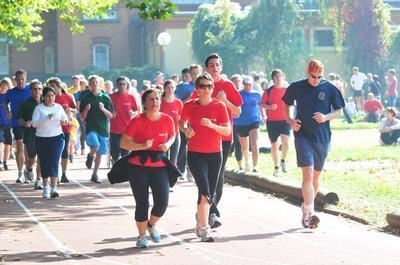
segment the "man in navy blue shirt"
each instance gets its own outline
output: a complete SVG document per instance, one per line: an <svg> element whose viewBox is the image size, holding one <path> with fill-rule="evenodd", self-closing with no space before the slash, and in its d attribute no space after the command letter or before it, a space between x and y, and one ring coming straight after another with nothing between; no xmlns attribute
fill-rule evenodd
<svg viewBox="0 0 400 265"><path fill-rule="evenodd" d="M302 186L303 203L301 207L303 212L302 223L305 228L316 228L320 221L314 212L314 200L319 187L319 179L330 147L331 135L330 125L329 121L340 116L341 110L345 105L342 95L338 88L330 82L322 78L324 73L324 65L319 61L310 59L306 73L308 77L302 80L294 82L288 87L286 92L282 99L285 103L284 109L286 117L294 133L297 159L297 164L302 170L303 179ZM296 117L291 118L289 107L293 105L296 100Z"/></svg>
<svg viewBox="0 0 400 265"><path fill-rule="evenodd" d="M18 177L16 181L18 183L28 183L32 180L24 176L22 171L24 163L24 148L23 144L24 130L22 126L18 121L18 115L21 103L28 99L31 95L29 86L26 85L27 79L27 74L25 70L20 69L16 71L15 75L16 87L8 91L6 95L6 101L10 106L9 114L11 118L11 124L13 133L16 143L16 159L18 171ZM27 170L25 173L27 174Z"/></svg>

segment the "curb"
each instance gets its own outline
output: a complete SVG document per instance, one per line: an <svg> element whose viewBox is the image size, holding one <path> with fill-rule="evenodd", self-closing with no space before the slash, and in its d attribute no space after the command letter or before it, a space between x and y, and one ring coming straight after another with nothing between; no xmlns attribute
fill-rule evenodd
<svg viewBox="0 0 400 265"><path fill-rule="evenodd" d="M281 182L279 180L266 177L262 177L257 173L245 173L242 171L227 169L225 171L225 179L228 183L246 186L258 191L275 193L287 196L299 204L302 200L301 188ZM318 191L315 201L317 209L326 213L350 219L368 225L369 222L352 214L340 211L334 206L339 202L339 198L337 194L333 192ZM399 218L397 220L400 226L400 208L397 213Z"/></svg>

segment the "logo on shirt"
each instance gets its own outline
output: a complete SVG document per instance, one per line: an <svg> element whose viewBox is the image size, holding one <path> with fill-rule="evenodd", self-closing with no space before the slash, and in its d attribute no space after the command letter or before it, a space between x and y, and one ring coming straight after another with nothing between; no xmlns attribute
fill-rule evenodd
<svg viewBox="0 0 400 265"><path fill-rule="evenodd" d="M167 133L161 133L160 132L159 137L164 137L168 135Z"/></svg>
<svg viewBox="0 0 400 265"><path fill-rule="evenodd" d="M318 96L318 97L320 100L324 100L325 98L325 93L324 92L320 92Z"/></svg>

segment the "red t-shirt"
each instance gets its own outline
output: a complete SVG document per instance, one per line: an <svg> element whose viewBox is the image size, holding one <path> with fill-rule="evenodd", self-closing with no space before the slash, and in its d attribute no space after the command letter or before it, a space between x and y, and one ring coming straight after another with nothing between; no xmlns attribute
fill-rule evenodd
<svg viewBox="0 0 400 265"><path fill-rule="evenodd" d="M373 101L366 101L364 104L364 108L365 112L370 113L380 114L378 113L385 108L383 106L381 103L381 102L376 99L371 100Z"/></svg>
<svg viewBox="0 0 400 265"><path fill-rule="evenodd" d="M110 95L111 100L113 104L115 113L116 113L115 117L111 119L110 126L110 133L117 134L123 134L129 123L131 119L129 112L130 110L137 111L138 109L135 98L132 94L127 93L121 94L117 92Z"/></svg>
<svg viewBox="0 0 400 265"><path fill-rule="evenodd" d="M272 87L272 89L270 92L269 97L266 89L262 97L261 104L265 104L269 105L276 104L277 108L274 110L267 110L267 120L272 121L281 121L286 120L284 113L284 106L285 104L282 99L286 91L286 88L278 88Z"/></svg>
<svg viewBox="0 0 400 265"><path fill-rule="evenodd" d="M211 120L214 124L220 125L229 122L229 118L228 116L227 109L223 103L215 99L213 99L211 103L207 105L201 106L197 101L197 99L187 101L184 105L181 117L181 121L188 121L191 127L194 131L195 135L189 139L188 147L188 151L198 152L203 153L214 153L222 151L222 135L218 133L214 130L208 127L201 125L200 122L202 118L207 118Z"/></svg>
<svg viewBox="0 0 400 265"><path fill-rule="evenodd" d="M60 104L63 108L65 110L66 108L75 109L76 107L75 102L73 96L72 96L69 94L61 92L61 94L60 95L56 95L55 100L56 103ZM65 133L70 133L72 128L70 124L66 125L63 125L62 127L62 131ZM72 117L67 117L70 118Z"/></svg>
<svg viewBox="0 0 400 265"><path fill-rule="evenodd" d="M157 151L161 151L159 145L164 143L171 137L175 135L174 126L172 118L168 114L161 113L161 117L156 121L152 121L148 119L145 113L135 116L130 122L124 133L125 134L133 138L135 143L145 143L145 141L153 139L153 144L150 148L145 150ZM145 166L154 167L161 167L165 166L164 161L153 162L149 159L145 162ZM129 159L129 162L136 165L142 165L139 160L139 157L136 156Z"/></svg>
<svg viewBox="0 0 400 265"><path fill-rule="evenodd" d="M231 102L234 105L240 107L243 103L243 102L242 98L232 82L228 80L221 79L220 81L214 82L214 89L212 95L212 97L216 97L219 91L224 91L226 95L227 100ZM228 141L232 142L233 138L232 135L232 129L230 135L226 136L222 136L222 141ZM233 118L231 110L228 108L226 108L228 113L230 123L231 127L233 123ZM191 98L193 99L195 98L199 98L195 90L192 94Z"/></svg>
<svg viewBox="0 0 400 265"><path fill-rule="evenodd" d="M174 101L170 102L164 101L163 99L160 107L160 111L167 114L171 116L174 122L175 130L177 134L179 131L179 126L178 122L180 118L182 112L183 106L183 104L181 100L175 98Z"/></svg>

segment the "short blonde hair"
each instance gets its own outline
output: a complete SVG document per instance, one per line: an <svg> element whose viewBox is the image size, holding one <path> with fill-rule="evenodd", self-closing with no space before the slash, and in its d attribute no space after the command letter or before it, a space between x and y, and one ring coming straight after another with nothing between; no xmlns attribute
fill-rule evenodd
<svg viewBox="0 0 400 265"><path fill-rule="evenodd" d="M324 66L322 62L318 60L312 59L308 62L308 66L307 70L309 74L311 72L319 73L323 72L324 68Z"/></svg>

